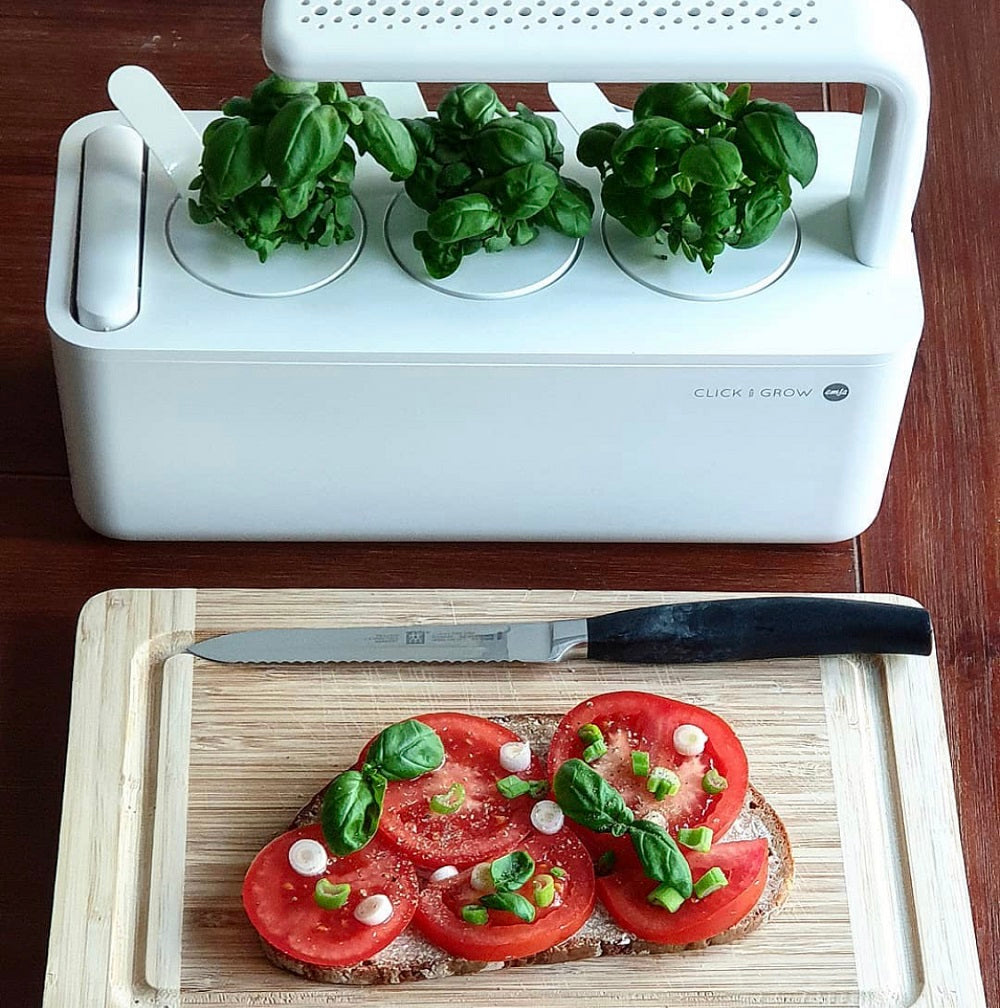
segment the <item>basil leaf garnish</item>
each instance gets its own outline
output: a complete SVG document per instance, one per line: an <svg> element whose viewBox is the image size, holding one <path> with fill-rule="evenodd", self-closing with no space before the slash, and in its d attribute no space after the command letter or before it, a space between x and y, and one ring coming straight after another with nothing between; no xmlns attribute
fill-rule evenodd
<svg viewBox="0 0 1000 1008"><path fill-rule="evenodd" d="M610 832L616 827L628 826L634 817L622 797L602 776L580 759L569 759L561 765L554 778L553 789L556 800L565 814L576 822L596 832Z"/></svg>
<svg viewBox="0 0 1000 1008"><path fill-rule="evenodd" d="M524 896L514 892L497 892L482 896L479 903L483 906L492 909L502 910L513 913L523 921L529 923L533 922L535 918L535 908Z"/></svg>
<svg viewBox="0 0 1000 1008"><path fill-rule="evenodd" d="M367 761L376 768L388 780L409 780L439 768L444 760L444 748L440 738L430 727L417 720L408 720L388 727L376 737L367 754Z"/></svg>
<svg viewBox="0 0 1000 1008"><path fill-rule="evenodd" d="M385 789L385 778L372 769L366 767L365 771L349 770L337 776L329 785L324 795L320 816L322 831L328 847L337 856L345 856L363 848L374 836L381 813Z"/></svg>
<svg viewBox="0 0 1000 1008"><path fill-rule="evenodd" d="M534 871L535 865L531 856L524 851L516 850L493 861L490 866L490 873L494 884L498 892L512 892L526 883L531 877Z"/></svg>
<svg viewBox="0 0 1000 1008"><path fill-rule="evenodd" d="M643 820L632 822L628 830L629 838L647 876L655 881L667 883L685 898L691 896L692 886L692 878L690 868L674 840L663 827L655 823Z"/></svg>

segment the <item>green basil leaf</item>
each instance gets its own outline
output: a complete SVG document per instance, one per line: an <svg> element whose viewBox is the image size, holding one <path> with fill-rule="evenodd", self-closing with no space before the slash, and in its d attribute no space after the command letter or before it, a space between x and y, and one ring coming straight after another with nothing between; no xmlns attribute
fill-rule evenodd
<svg viewBox="0 0 1000 1008"><path fill-rule="evenodd" d="M596 832L610 832L614 826L631 823L633 816L620 793L592 768L579 758L564 761L553 778L553 790L555 798L565 814L575 822Z"/></svg>
<svg viewBox="0 0 1000 1008"><path fill-rule="evenodd" d="M777 187L763 184L754 187L744 205L742 224L738 239L732 243L734 247L742 249L751 248L763 243L774 233L790 202Z"/></svg>
<svg viewBox="0 0 1000 1008"><path fill-rule="evenodd" d="M433 129L430 122L425 118L420 119L404 118L400 120L411 136L420 158L433 156L435 144L435 138Z"/></svg>
<svg viewBox="0 0 1000 1008"><path fill-rule="evenodd" d="M531 878L534 872L535 864L530 855L526 851L516 850L495 860L490 865L490 872L496 891L511 892L517 890Z"/></svg>
<svg viewBox="0 0 1000 1008"><path fill-rule="evenodd" d="M363 122L364 112L354 102L349 99L335 102L333 106L346 121L353 125L359 125Z"/></svg>
<svg viewBox="0 0 1000 1008"><path fill-rule="evenodd" d="M618 220L632 233L640 237L652 237L663 223L657 211L657 204L644 190L630 187L624 184L617 175L613 174L606 177L602 187L601 197L604 208L608 214Z"/></svg>
<svg viewBox="0 0 1000 1008"><path fill-rule="evenodd" d="M646 875L655 881L667 883L685 898L690 897L692 890L692 878L690 868L677 844L662 826L645 820L640 820L632 823L628 831L629 838Z"/></svg>
<svg viewBox="0 0 1000 1008"><path fill-rule="evenodd" d="M664 117L674 120L688 127L700 129L709 128L726 116L728 99L723 88L713 83L658 83L645 88L637 98L633 112L633 118L636 123L654 117Z"/></svg>
<svg viewBox="0 0 1000 1008"><path fill-rule="evenodd" d="M272 180L277 186L288 188L301 184L306 178L317 174L316 165L327 148L327 141L322 131L321 121L311 114L322 107L314 94L303 94L290 99L276 114L267 127L264 155L267 168Z"/></svg>
<svg viewBox="0 0 1000 1008"><path fill-rule="evenodd" d="M492 254L506 250L512 244L510 236L504 233L503 233L486 238L483 243L483 247L486 252ZM529 789L525 781L525 787L521 793L528 793ZM511 798L511 795L506 796Z"/></svg>
<svg viewBox="0 0 1000 1008"><path fill-rule="evenodd" d="M542 212L548 204L559 185L559 177L557 172L550 164L542 162L523 165L510 169L499 177L495 197L498 208L507 219L526 220Z"/></svg>
<svg viewBox="0 0 1000 1008"><path fill-rule="evenodd" d="M289 218L298 217L308 206L316 185L315 180L309 179L298 186L287 188L279 188L276 193L284 214Z"/></svg>
<svg viewBox="0 0 1000 1008"><path fill-rule="evenodd" d="M603 170L610 162L612 146L625 130L619 123L605 122L588 128L579 137L576 154L578 159L583 165Z"/></svg>
<svg viewBox="0 0 1000 1008"><path fill-rule="evenodd" d="M542 136L545 144L546 160L556 168L561 168L564 163L565 149L558 136L558 129L554 121L547 117L539 115L522 103L517 103L515 107L515 115L534 126Z"/></svg>
<svg viewBox="0 0 1000 1008"><path fill-rule="evenodd" d="M261 181L268 174L264 158L263 127L251 125L248 120L238 117L214 121L211 131L206 130L201 165L203 180L212 197L221 201L232 199Z"/></svg>
<svg viewBox="0 0 1000 1008"><path fill-rule="evenodd" d="M498 174L518 165L546 161L546 153L544 137L534 125L516 117L492 120L485 125L471 141L471 148L475 163L488 174Z"/></svg>
<svg viewBox="0 0 1000 1008"><path fill-rule="evenodd" d="M363 107L364 116L361 124L350 126L351 134L361 149L370 153L376 161L394 175L404 179L412 175L417 163L417 152L412 138L404 123L373 107Z"/></svg>
<svg viewBox="0 0 1000 1008"><path fill-rule="evenodd" d="M383 101L379 97L368 95L362 95L347 99L354 104L364 113L371 113L389 116L389 112Z"/></svg>
<svg viewBox="0 0 1000 1008"><path fill-rule="evenodd" d="M193 199L188 199L188 209L190 218L194 223L202 225L210 223L216 219L216 212L214 208L200 204L199 202Z"/></svg>
<svg viewBox="0 0 1000 1008"><path fill-rule="evenodd" d="M276 192L271 188L255 187L240 195L237 199L241 209L255 232L262 237L270 236L277 231L283 219L282 207Z"/></svg>
<svg viewBox="0 0 1000 1008"><path fill-rule="evenodd" d="M429 276L435 279L443 279L457 271L463 257L463 252L461 243L450 244L446 245L435 241L425 232L419 232L413 237L416 245L419 235L427 235L427 239L419 246L424 264Z"/></svg>
<svg viewBox="0 0 1000 1008"><path fill-rule="evenodd" d="M539 228L530 222L525 220L516 220L507 229L507 233L511 240L512 245L519 247L529 244L537 238L540 232Z"/></svg>
<svg viewBox="0 0 1000 1008"><path fill-rule="evenodd" d="M501 910L515 914L518 918L527 923L533 922L535 918L535 909L531 902L517 892L497 892L483 895L480 900L481 905L490 909Z"/></svg>
<svg viewBox="0 0 1000 1008"><path fill-rule="evenodd" d="M342 857L361 849L372 839L377 828L384 798L385 780L356 770L348 770L332 780L324 795L320 815L320 820L325 842L334 854Z"/></svg>
<svg viewBox="0 0 1000 1008"><path fill-rule="evenodd" d="M405 191L413 203L418 207L429 212L437 209L441 202L438 192L437 181L442 168L433 161L424 159L418 163L413 173L404 183Z"/></svg>
<svg viewBox="0 0 1000 1008"><path fill-rule="evenodd" d="M737 187L742 173L742 161L738 148L733 144L720 138L708 138L686 149L680 159L679 168L681 172L696 183L701 183L713 189L731 190Z"/></svg>
<svg viewBox="0 0 1000 1008"><path fill-rule="evenodd" d="M313 200L309 206L295 218L293 225L295 233L304 244L309 245L311 232L323 213L324 203L318 200Z"/></svg>
<svg viewBox="0 0 1000 1008"><path fill-rule="evenodd" d="M456 161L442 167L438 180L438 185L446 190L456 189L469 182L474 176L474 171L467 163Z"/></svg>
<svg viewBox="0 0 1000 1008"><path fill-rule="evenodd" d="M672 152L679 158L682 151L694 141L694 135L685 126L671 119L662 117L651 117L636 124L623 132L613 144L610 155L610 159L615 168L619 168L631 152L641 148ZM657 167L663 167L661 163L657 162Z"/></svg>
<svg viewBox="0 0 1000 1008"><path fill-rule="evenodd" d="M488 198L479 194L468 194L444 201L436 210L429 214L427 221L427 230L433 239L442 244L449 244L481 236L497 227L501 218Z"/></svg>
<svg viewBox="0 0 1000 1008"><path fill-rule="evenodd" d="M491 87L482 83L466 83L455 86L445 94L438 106L438 118L442 124L464 135L472 134L492 120L500 112L501 104L497 95Z"/></svg>
<svg viewBox="0 0 1000 1008"><path fill-rule="evenodd" d="M735 118L741 113L748 103L751 90L750 84L743 83L737 88L726 102L725 113L725 117L731 120Z"/></svg>
<svg viewBox="0 0 1000 1008"><path fill-rule="evenodd" d="M221 108L224 115L231 117L240 117L252 119L254 115L254 107L250 100L240 96L234 96L224 103Z"/></svg>
<svg viewBox="0 0 1000 1008"><path fill-rule="evenodd" d="M738 119L734 141L742 154L761 161L772 168L790 175L805 188L815 176L818 162L817 146L813 134L797 117L790 107L781 103L754 100L747 105Z"/></svg>
<svg viewBox="0 0 1000 1008"><path fill-rule="evenodd" d="M354 215L354 201L351 195L339 196L334 200L333 209L333 216L338 226L343 229L349 229Z"/></svg>
<svg viewBox="0 0 1000 1008"><path fill-rule="evenodd" d="M345 195L350 193L352 183L355 176L356 158L351 145L343 144L337 157L319 176L319 180L328 188L335 190L337 195Z"/></svg>
<svg viewBox="0 0 1000 1008"><path fill-rule="evenodd" d="M250 101L257 118L265 121L274 115L290 100L298 96L315 95L318 88L317 82L289 80L273 73L254 87Z"/></svg>
<svg viewBox="0 0 1000 1008"><path fill-rule="evenodd" d="M433 729L418 720L409 720L386 727L374 740L367 753L367 762L373 766L387 779L391 781L412 779L437 769L444 760L444 749L441 739ZM342 216L338 200L337 212L338 218Z"/></svg>
<svg viewBox="0 0 1000 1008"><path fill-rule="evenodd" d="M589 233L594 209L594 204L590 192L583 186L571 179L560 178L558 187L542 214L540 222L571 238L583 238Z"/></svg>
<svg viewBox="0 0 1000 1008"><path fill-rule="evenodd" d="M645 188L654 182L657 171L657 163L656 152L649 148L638 148L627 152L619 161L616 167L616 172L621 180L628 186L636 188Z"/></svg>
<svg viewBox="0 0 1000 1008"><path fill-rule="evenodd" d="M341 82L327 82L318 82L315 93L317 98L324 104L334 105L347 102L348 98L346 90L344 86Z"/></svg>

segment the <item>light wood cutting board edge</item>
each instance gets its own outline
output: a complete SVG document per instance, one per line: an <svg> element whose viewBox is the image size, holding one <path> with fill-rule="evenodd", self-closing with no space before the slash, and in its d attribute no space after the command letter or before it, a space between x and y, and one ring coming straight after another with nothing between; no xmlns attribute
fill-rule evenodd
<svg viewBox="0 0 1000 1008"><path fill-rule="evenodd" d="M632 606L722 596L723 593L398 590L391 591L176 589L168 590L120 589L97 596L84 606L79 623L69 748L74 764L68 764L44 1005L95 1005L117 1000L108 987L110 976L144 975L170 977L177 966L171 953L139 966L146 920L154 930L175 928L170 906L149 907L143 886L136 885L137 900L121 905L110 890L126 875L169 871L170 852L154 852L150 864L128 864L137 839L123 828L116 805L142 789L127 778L111 782L100 766L129 766L130 749L145 743L127 731L93 746L87 728L120 712L122 725L128 725L128 710L138 703L159 719L160 696L148 687L150 666L160 667L194 638L253 626L332 625L363 622L368 608L381 623L576 616ZM899 797L925 985L915 1003L923 1008L975 1008L985 1004L966 887L935 658L883 657L891 726L891 751L901 788ZM130 992L146 1004L177 1004L180 990L170 986ZM839 799L842 833L864 836L863 824L848 825L854 804ZM161 774L174 772L163 750L153 763ZM824 662L832 683L845 666L835 659ZM168 665L180 671L181 693L188 660L175 658ZM862 595L871 601L913 601L889 595ZM91 833L86 845L75 839L81 828ZM121 668L130 670L126 683L121 681ZM924 783L919 787L906 787L906 780Z"/></svg>

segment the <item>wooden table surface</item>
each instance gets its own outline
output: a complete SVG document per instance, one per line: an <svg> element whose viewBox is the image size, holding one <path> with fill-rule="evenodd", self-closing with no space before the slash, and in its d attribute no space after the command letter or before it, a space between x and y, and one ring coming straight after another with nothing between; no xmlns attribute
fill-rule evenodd
<svg viewBox="0 0 1000 1008"><path fill-rule="evenodd" d="M105 79L118 64L141 63L156 72L185 108L212 108L266 74L259 48L259 4L166 0L153 4L70 2L46 5L7 0L0 24L3 112L0 128L0 744L0 837L2 1000L8 1008L40 1002L57 846L76 615L88 596L111 587L167 586L340 587L476 587L897 592L919 598L934 616L970 885L989 1007L1000 1008L1000 828L996 747L1000 734L1000 680L997 655L1000 606L1000 439L998 340L1000 137L990 83L1000 10L993 0L967 4L911 0L924 32L931 66L933 113L926 173L914 224L928 316L882 511L871 529L855 541L815 547L703 546L648 544L333 544L135 543L106 540L86 528L73 509L43 308L56 148L65 126L84 114L109 107ZM858 89L835 84L762 89L801 108L856 108ZM544 108L538 88L503 88Z"/></svg>

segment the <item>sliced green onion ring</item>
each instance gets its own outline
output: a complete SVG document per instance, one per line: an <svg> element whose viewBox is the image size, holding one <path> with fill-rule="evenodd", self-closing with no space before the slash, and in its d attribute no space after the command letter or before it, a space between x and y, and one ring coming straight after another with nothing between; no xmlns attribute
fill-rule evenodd
<svg viewBox="0 0 1000 1008"><path fill-rule="evenodd" d="M432 813L443 815L451 814L459 810L465 802L466 796L464 785L459 782L455 782L449 788L447 792L439 795L432 796L429 801L429 806Z"/></svg>
<svg viewBox="0 0 1000 1008"><path fill-rule="evenodd" d="M474 925L484 925L488 923L488 912L485 908L472 904L462 906L460 913L463 920L467 923Z"/></svg>
<svg viewBox="0 0 1000 1008"><path fill-rule="evenodd" d="M676 912L684 902L684 898L673 888L668 883L663 883L655 888L648 894L647 899L650 903L662 907L672 913Z"/></svg>
<svg viewBox="0 0 1000 1008"><path fill-rule="evenodd" d="M535 876L532 882L532 899L536 906L540 908L545 908L549 906L553 903L555 896L555 880L552 874L540 874Z"/></svg>
<svg viewBox="0 0 1000 1008"><path fill-rule="evenodd" d="M723 888L728 885L728 881L721 869L718 867L713 867L702 876L693 886L693 893L696 898L702 899Z"/></svg>
<svg viewBox="0 0 1000 1008"><path fill-rule="evenodd" d="M693 829L681 828L677 831L677 842L687 848L698 852L707 853L710 849L714 836L713 830L708 827L702 826Z"/></svg>
<svg viewBox="0 0 1000 1008"><path fill-rule="evenodd" d="M342 908L348 900L351 890L351 885L344 883L334 883L326 878L320 878L315 885L314 894L314 899L317 905L326 910L333 910Z"/></svg>
<svg viewBox="0 0 1000 1008"><path fill-rule="evenodd" d="M721 793L728 788L728 782L725 777L721 776L713 766L707 771L702 780L702 788L708 794L713 795Z"/></svg>

